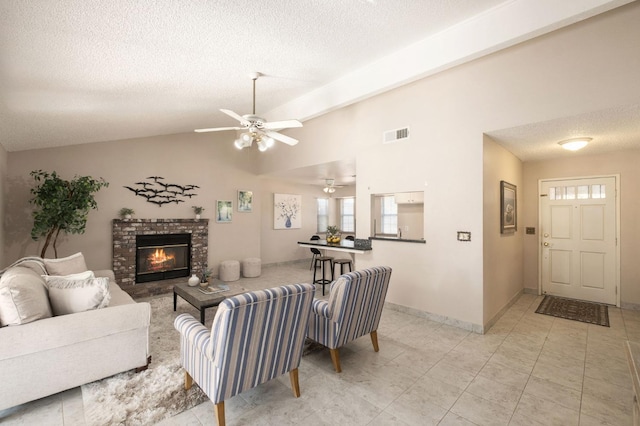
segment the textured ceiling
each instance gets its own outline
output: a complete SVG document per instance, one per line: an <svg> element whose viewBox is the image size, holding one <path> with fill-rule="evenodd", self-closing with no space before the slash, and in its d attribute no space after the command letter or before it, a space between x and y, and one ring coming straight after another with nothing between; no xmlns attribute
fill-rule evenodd
<svg viewBox="0 0 640 426"><path fill-rule="evenodd" d="M633 149L640 149L640 105L635 105L613 108L570 117L566 117L554 120L529 124L513 128L487 132L488 136L507 149L523 161L530 161L541 160L563 156L588 155L620 150ZM593 139L585 148L576 152L570 152L561 148L558 142L579 137L589 137Z"/></svg>
<svg viewBox="0 0 640 426"><path fill-rule="evenodd" d="M256 112L269 120L296 118L304 120L352 102L625 4L632 0L577 0L566 2L551 0L286 0L273 1L237 0L150 1L146 0L0 0L0 145L11 151L190 132L197 128L236 125L233 120L218 110L223 107L244 114L251 111L251 82L248 76L253 70L265 74L257 83ZM534 160L557 152L556 140L565 139L567 133L587 133L595 139L585 152L595 152L607 143L633 148L631 134L638 131L638 106L630 107L492 132L491 136L524 160ZM347 161L290 171L291 179L321 185L325 177L336 177L339 184L349 184L355 171L354 162Z"/></svg>
<svg viewBox="0 0 640 426"><path fill-rule="evenodd" d="M251 111L251 71L259 71L267 75L258 81L256 110L264 112L329 82L348 72L490 8L505 0L346 0L210 1L54 0L45 1L1 0L0 5L0 120L2 124L0 142L8 151L186 132L195 128L236 125L218 110L224 107L245 115Z"/></svg>

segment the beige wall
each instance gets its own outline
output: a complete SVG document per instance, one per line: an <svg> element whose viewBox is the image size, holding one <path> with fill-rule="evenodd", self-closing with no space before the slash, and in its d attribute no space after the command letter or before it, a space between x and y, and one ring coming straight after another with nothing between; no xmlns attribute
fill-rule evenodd
<svg viewBox="0 0 640 426"><path fill-rule="evenodd" d="M90 268L111 268L112 255L111 222L121 207L134 208L136 218L190 218L194 216L192 205L198 205L206 207L202 217L210 219L209 243L209 265L217 269L221 260L260 256L261 220L263 196L260 190L260 179L253 173L255 153L247 150L239 152L230 144L231 136L217 133L203 134L190 133L148 138L10 153L7 182L6 235L6 261L11 262L22 256L39 254L41 244L32 241L29 236L32 223L29 190L33 183L28 172L38 169L55 171L64 178L71 178L75 175L89 175L103 178L111 184L97 194L98 209L90 212L85 235L68 235L59 245L59 257L78 251L83 251ZM147 177L160 175L169 183L198 185L197 196L179 205L170 204L159 207L123 188ZM234 208L232 224L215 223L215 200L232 200ZM253 213L237 213L237 193L238 189L255 190ZM47 255L53 257L52 251Z"/></svg>
<svg viewBox="0 0 640 426"><path fill-rule="evenodd" d="M523 225L539 228L538 207L538 183L540 179L563 178L620 174L620 255L620 293L622 306L640 307L640 263L638 259L637 243L640 239L640 172L640 150L632 150L592 156L576 154L563 153L562 158L550 161L524 163L523 175L524 175ZM524 286L538 291L538 256L539 252L538 233L534 236L524 236Z"/></svg>
<svg viewBox="0 0 640 426"><path fill-rule="evenodd" d="M485 136L484 147L484 167L483 188L484 198L483 205L484 219L483 228L484 312L484 324L491 323L505 306L523 290L523 242L524 228L522 222L523 177L522 162L507 150L497 144L490 138ZM501 197L499 185L502 180L517 186L517 229L515 233L500 234L500 217L501 213L500 204Z"/></svg>
<svg viewBox="0 0 640 426"><path fill-rule="evenodd" d="M3 226L0 226L0 247L3 248L0 252L0 269L6 265L4 245L6 245L5 236L5 215L6 203L5 201L7 197L6 192L7 168L7 152L0 144L0 223Z"/></svg>

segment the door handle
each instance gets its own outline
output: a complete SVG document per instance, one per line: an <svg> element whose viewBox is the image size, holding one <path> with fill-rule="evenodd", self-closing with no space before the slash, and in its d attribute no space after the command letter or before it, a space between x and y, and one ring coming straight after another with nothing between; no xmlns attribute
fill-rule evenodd
<svg viewBox="0 0 640 426"><path fill-rule="evenodd" d="M550 245L548 242L544 242L543 244L546 248L547 247Z"/></svg>

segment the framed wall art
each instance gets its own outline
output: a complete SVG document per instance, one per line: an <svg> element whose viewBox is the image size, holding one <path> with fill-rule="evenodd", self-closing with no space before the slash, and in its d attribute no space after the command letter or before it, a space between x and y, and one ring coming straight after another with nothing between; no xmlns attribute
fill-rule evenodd
<svg viewBox="0 0 640 426"><path fill-rule="evenodd" d="M502 234L507 233L514 233L517 229L517 188L516 186L505 181L500 181L500 210L501 214L500 219L500 231Z"/></svg>
<svg viewBox="0 0 640 426"><path fill-rule="evenodd" d="M232 201L222 200L217 200L216 205L216 222L221 223L232 223L232 216L233 210L232 205Z"/></svg>
<svg viewBox="0 0 640 426"><path fill-rule="evenodd" d="M253 196L253 192L245 190L238 190L238 201L237 208L238 212L252 212Z"/></svg>
<svg viewBox="0 0 640 426"><path fill-rule="evenodd" d="M301 204L302 195L288 194L274 194L274 229L297 229L301 228L301 217L302 213Z"/></svg>

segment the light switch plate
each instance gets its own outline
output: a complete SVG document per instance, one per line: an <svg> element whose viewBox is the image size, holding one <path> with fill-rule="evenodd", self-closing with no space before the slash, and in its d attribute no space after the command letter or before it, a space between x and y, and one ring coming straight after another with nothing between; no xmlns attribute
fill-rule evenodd
<svg viewBox="0 0 640 426"><path fill-rule="evenodd" d="M471 240L471 232L463 231L458 231L457 234L457 240L459 241L470 242Z"/></svg>

